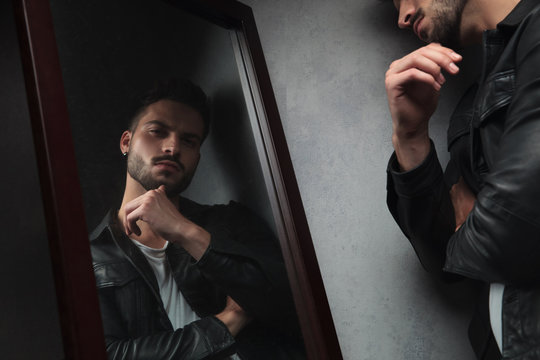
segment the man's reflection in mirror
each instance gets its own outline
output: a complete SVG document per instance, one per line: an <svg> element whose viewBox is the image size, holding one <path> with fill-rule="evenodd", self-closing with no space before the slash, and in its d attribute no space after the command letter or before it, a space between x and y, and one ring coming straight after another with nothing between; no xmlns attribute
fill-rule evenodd
<svg viewBox="0 0 540 360"><path fill-rule="evenodd" d="M201 89L187 80L170 80L159 84L142 99L128 129L121 135L120 148L127 161L127 174L123 199L119 209L111 210L91 236L91 246L105 335L107 352L110 359L301 359L305 357L293 302L279 246L273 235L259 218L237 203L231 202L227 205L200 205L180 195L190 183L200 159L200 149L209 131L209 112L207 98Z"/></svg>

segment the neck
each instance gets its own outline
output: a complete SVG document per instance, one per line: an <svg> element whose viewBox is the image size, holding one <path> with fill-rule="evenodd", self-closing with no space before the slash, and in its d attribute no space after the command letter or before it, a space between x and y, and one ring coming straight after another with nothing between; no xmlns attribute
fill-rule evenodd
<svg viewBox="0 0 540 360"><path fill-rule="evenodd" d="M461 27L461 43L466 46L481 42L482 38L482 33L486 30L495 29L498 23L502 21L514 8L518 4L520 0L469 0L465 6L462 16Z"/></svg>
<svg viewBox="0 0 540 360"><path fill-rule="evenodd" d="M135 180L127 173L126 182L126 186L125 188L121 206L118 212L118 221L124 232L125 232L125 208L126 204L140 196L144 195L147 191L139 182ZM149 247L156 248L163 248L166 241L154 233L150 227L144 221L138 220L137 225L141 231L141 235L138 236L133 233L129 235L129 237ZM179 196L169 199L178 207L179 200Z"/></svg>

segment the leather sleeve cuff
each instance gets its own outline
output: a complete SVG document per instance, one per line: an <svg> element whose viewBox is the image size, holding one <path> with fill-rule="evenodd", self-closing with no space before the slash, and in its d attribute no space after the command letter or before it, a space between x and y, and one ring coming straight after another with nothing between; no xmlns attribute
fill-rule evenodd
<svg viewBox="0 0 540 360"><path fill-rule="evenodd" d="M207 346L212 349L211 354L229 355L235 353L235 341L225 324L215 317L213 316L207 316L191 324L198 329L204 336L204 338L208 341Z"/></svg>
<svg viewBox="0 0 540 360"><path fill-rule="evenodd" d="M219 242L214 239L220 235L211 232L211 239L209 245L201 257L196 263L199 267L203 268L208 267L212 267L212 264L220 264L224 261L222 260L223 254L228 254L224 256L237 255L243 255L243 249L237 244L233 241L226 241L226 243L231 245L228 247L223 245L223 240L220 236Z"/></svg>
<svg viewBox="0 0 540 360"><path fill-rule="evenodd" d="M420 196L431 191L436 183L442 179L443 174L441 166L439 162L433 142L430 140L431 145L429 154L420 165L408 171L402 172L399 165L395 152L394 152L390 158L387 169L387 173L392 177L394 188L397 194L403 197L413 197Z"/></svg>

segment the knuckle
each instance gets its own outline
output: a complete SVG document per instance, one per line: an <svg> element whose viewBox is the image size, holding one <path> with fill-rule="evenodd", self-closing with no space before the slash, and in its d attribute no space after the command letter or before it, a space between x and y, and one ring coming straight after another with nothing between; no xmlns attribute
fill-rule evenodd
<svg viewBox="0 0 540 360"><path fill-rule="evenodd" d="M426 58L426 54L422 51L418 51L420 52L416 52L413 54L413 58L416 62L420 62L419 61Z"/></svg>

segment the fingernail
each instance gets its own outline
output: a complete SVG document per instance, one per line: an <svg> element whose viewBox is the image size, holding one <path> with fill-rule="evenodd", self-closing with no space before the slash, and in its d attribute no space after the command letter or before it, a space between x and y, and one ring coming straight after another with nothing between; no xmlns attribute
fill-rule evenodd
<svg viewBox="0 0 540 360"><path fill-rule="evenodd" d="M445 83L446 80L443 74L441 73L440 73L437 80L440 85L441 83L441 85Z"/></svg>
<svg viewBox="0 0 540 360"><path fill-rule="evenodd" d="M459 69L454 63L450 63L449 67L452 72L456 72L460 70Z"/></svg>
<svg viewBox="0 0 540 360"><path fill-rule="evenodd" d="M453 52L449 55L455 60L461 60L462 58L462 56L460 54Z"/></svg>

